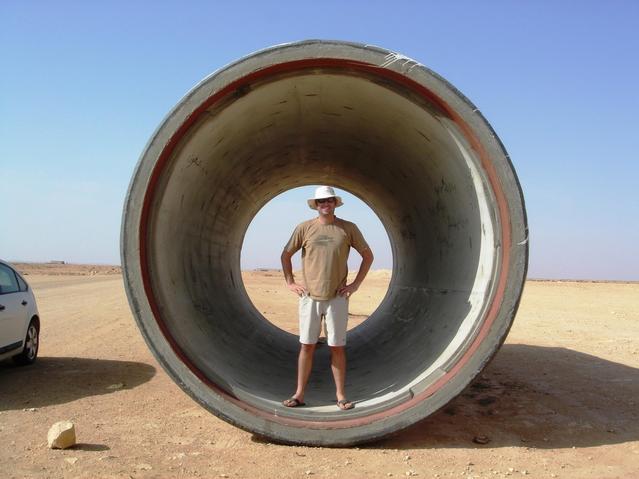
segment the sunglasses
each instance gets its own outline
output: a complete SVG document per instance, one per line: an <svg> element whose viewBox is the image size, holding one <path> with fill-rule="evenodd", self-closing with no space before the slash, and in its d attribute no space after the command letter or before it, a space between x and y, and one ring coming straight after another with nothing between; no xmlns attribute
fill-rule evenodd
<svg viewBox="0 0 639 479"><path fill-rule="evenodd" d="M335 198L327 198L323 199L318 199L314 201L319 204L323 204L327 202L335 202Z"/></svg>

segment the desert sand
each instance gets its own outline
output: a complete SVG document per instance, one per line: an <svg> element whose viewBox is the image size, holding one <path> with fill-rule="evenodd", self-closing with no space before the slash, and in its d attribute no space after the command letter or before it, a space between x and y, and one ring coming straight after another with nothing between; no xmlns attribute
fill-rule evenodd
<svg viewBox="0 0 639 479"><path fill-rule="evenodd" d="M630 478L639 476L639 283L528 281L516 320L504 346L474 384L437 414L389 438L357 448L316 448L278 445L227 424L200 407L170 380L150 353L136 327L127 303L119 268L103 266L52 266L18 265L35 291L42 320L41 349L35 365L20 369L8 361L0 363L0 474L8 478L36 477L128 478L159 477L299 478L303 477L372 478L411 476L427 478L549 477L566 478ZM245 287L264 316L284 329L295 331L296 297L286 289L279 271L245 272ZM372 272L351 302L352 324L365 320L385 294L389 272ZM46 443L48 427L59 420L72 420L76 426L79 445L67 450L49 450ZM473 443L476 436L487 436L488 444Z"/></svg>

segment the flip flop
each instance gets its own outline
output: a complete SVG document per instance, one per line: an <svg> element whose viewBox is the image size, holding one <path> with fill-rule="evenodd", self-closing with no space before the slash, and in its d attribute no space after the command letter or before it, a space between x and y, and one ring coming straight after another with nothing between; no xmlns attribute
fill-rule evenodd
<svg viewBox="0 0 639 479"><path fill-rule="evenodd" d="M346 399L343 399L336 402L339 409L344 410L349 410L354 408L354 404L350 401Z"/></svg>
<svg viewBox="0 0 639 479"><path fill-rule="evenodd" d="M284 406L294 408L294 407L305 406L305 403L300 401L296 398L295 397L291 397L291 398L284 400L282 403Z"/></svg>

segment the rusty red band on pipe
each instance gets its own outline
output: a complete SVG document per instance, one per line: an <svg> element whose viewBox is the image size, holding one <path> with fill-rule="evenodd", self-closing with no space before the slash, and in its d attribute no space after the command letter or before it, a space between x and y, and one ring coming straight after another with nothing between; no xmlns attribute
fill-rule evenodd
<svg viewBox="0 0 639 479"><path fill-rule="evenodd" d="M236 80L208 98L188 116L163 149L150 177L143 203L139 228L139 248L141 271L145 292L156 321L166 340L176 355L200 380L228 401L250 413L281 424L319 429L334 429L365 425L394 415L415 406L436 392L452 379L469 360L487 335L500 308L508 276L508 266L510 258L511 228L507 202L498 177L485 149L459 114L438 96L424 86L397 72L368 63L332 58L318 58L280 63L261 69ZM236 90L252 83L278 74L296 72L302 73L314 68L327 68L348 70L370 74L390 80L411 90L436 107L456 124L478 156L489 180L498 207L501 230L502 260L497 279L497 286L478 332L471 344L450 370L425 390L402 403L379 412L358 418L317 421L302 420L274 415L271 411L263 410L242 401L212 381L194 365L171 335L162 317L154 295L148 268L147 246L150 211L158 181L176 146L206 110Z"/></svg>

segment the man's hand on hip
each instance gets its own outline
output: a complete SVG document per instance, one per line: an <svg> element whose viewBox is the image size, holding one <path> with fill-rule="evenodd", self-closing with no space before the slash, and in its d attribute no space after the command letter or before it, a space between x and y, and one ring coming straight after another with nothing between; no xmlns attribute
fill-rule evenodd
<svg viewBox="0 0 639 479"><path fill-rule="evenodd" d="M338 289L338 294L341 296L349 298L353 293L357 291L359 287L360 286L354 283L352 283L347 285L343 286Z"/></svg>
<svg viewBox="0 0 639 479"><path fill-rule="evenodd" d="M288 289L290 290L299 296L301 296L307 294L307 293L306 289L302 286L298 284L293 282L294 283L287 284Z"/></svg>

